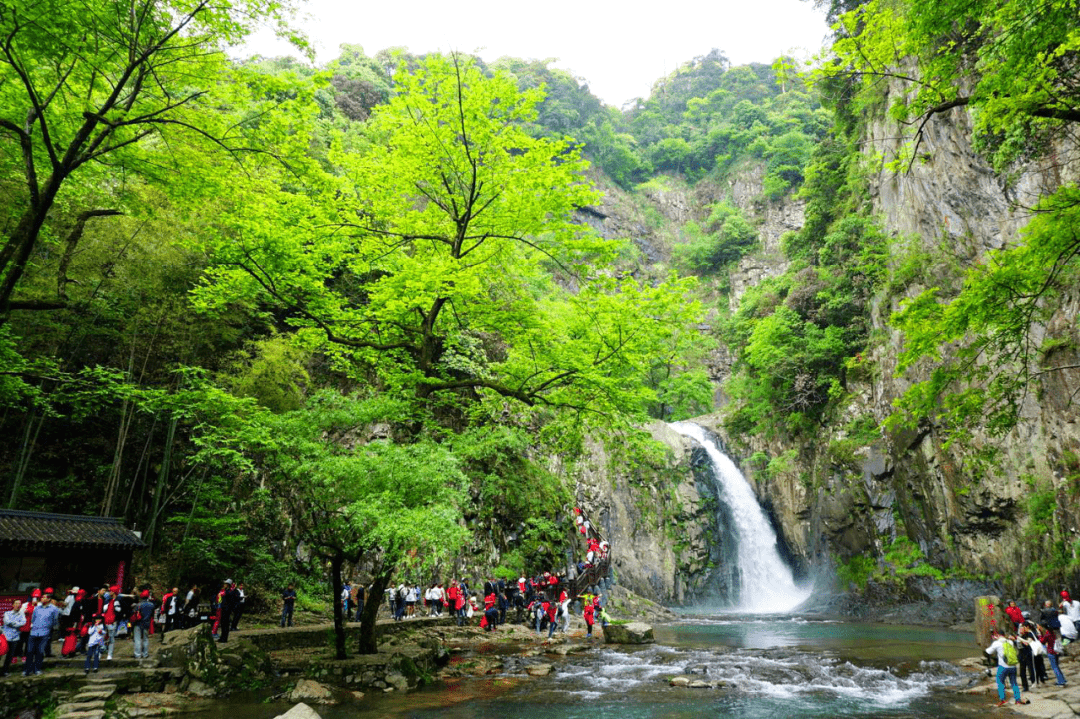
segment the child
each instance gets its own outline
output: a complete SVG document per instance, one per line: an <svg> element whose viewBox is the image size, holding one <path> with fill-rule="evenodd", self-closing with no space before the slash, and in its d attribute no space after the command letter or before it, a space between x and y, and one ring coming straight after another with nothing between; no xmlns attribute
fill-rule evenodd
<svg viewBox="0 0 1080 719"><path fill-rule="evenodd" d="M88 674L91 670L91 662L94 673L98 672L101 651L104 645L106 633L102 615L98 614L93 617L93 624L88 628L86 654L86 658L84 668L84 673Z"/></svg>
<svg viewBox="0 0 1080 719"><path fill-rule="evenodd" d="M592 631L594 620L595 609L591 602L586 602L583 613L583 617L587 627L587 638L592 638Z"/></svg>

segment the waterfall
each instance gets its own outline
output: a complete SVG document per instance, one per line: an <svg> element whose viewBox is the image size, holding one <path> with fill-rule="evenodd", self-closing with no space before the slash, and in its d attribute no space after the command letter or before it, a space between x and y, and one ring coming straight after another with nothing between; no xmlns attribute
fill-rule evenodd
<svg viewBox="0 0 1080 719"><path fill-rule="evenodd" d="M702 447L709 457L718 500L724 504L731 524L730 530L736 546L735 557L724 557L725 562L734 561L734 610L753 613L774 613L791 611L810 597L811 589L796 586L792 572L779 555L775 531L759 504L751 486L733 462L701 426L688 422L678 422L670 425L677 432L691 439Z"/></svg>

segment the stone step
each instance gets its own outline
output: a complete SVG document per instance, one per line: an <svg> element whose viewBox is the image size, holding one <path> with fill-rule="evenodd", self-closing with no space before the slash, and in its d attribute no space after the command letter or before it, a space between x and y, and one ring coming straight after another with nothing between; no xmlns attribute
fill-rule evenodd
<svg viewBox="0 0 1080 719"><path fill-rule="evenodd" d="M64 714L58 714L56 719L104 719L106 713L104 709L98 709L94 710L72 712Z"/></svg>
<svg viewBox="0 0 1080 719"><path fill-rule="evenodd" d="M80 702L72 701L68 703L64 703L59 705L56 710L58 715L64 715L73 712L87 711L105 708L105 700L99 699Z"/></svg>
<svg viewBox="0 0 1080 719"><path fill-rule="evenodd" d="M113 696L116 692L116 686L96 685L92 687L86 687L82 689L73 697L72 702L83 702L95 700L105 700Z"/></svg>

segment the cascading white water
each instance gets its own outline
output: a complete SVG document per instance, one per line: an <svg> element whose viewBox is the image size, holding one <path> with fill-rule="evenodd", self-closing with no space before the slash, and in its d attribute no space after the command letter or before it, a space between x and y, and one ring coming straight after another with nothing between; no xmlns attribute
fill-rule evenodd
<svg viewBox="0 0 1080 719"><path fill-rule="evenodd" d="M718 493L731 510L738 549L735 559L739 576L739 595L735 609L751 613L776 613L792 611L810 597L811 588L800 587L795 583L792 572L779 555L776 534L760 506L750 485L731 459L725 455L701 426L688 422L678 422L670 425L674 430L698 443L709 456Z"/></svg>

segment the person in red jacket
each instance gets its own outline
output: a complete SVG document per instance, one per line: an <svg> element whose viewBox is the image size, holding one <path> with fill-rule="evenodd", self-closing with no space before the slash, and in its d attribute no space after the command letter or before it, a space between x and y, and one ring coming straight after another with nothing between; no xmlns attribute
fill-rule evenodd
<svg viewBox="0 0 1080 719"><path fill-rule="evenodd" d="M1021 609L1017 606L1015 601L1009 599L1005 612L1015 625L1014 629L1018 629L1019 625L1023 624L1024 620Z"/></svg>
<svg viewBox="0 0 1080 719"><path fill-rule="evenodd" d="M497 606L497 598L495 592L493 591L484 597L484 603L485 610L484 614L488 630L493 631L495 627L498 623L499 613Z"/></svg>
<svg viewBox="0 0 1080 719"><path fill-rule="evenodd" d="M460 590L456 582L451 582L445 592L450 615L456 618L459 626L463 624L459 615L457 600L460 594Z"/></svg>
<svg viewBox="0 0 1080 719"><path fill-rule="evenodd" d="M591 639L595 613L595 608L591 602L586 602L583 612L583 617L587 627L587 638Z"/></svg>

